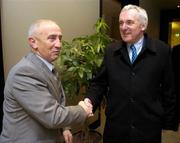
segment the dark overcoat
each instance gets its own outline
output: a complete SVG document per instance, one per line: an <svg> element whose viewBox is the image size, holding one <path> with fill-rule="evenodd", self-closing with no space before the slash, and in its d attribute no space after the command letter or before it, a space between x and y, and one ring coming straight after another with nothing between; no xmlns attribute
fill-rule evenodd
<svg viewBox="0 0 180 143"><path fill-rule="evenodd" d="M128 53L127 48L125 43L116 42L111 44L106 48L105 53L104 60L99 72L97 74L92 80L88 89L86 97L90 98L95 108L99 105L104 95L105 95L107 103L106 106L106 120L103 139L105 143L161 143L161 129L174 129L174 118L175 98L172 82L171 49L164 43L158 40L153 40L149 38L146 34L145 36L142 49L135 62L131 64Z"/></svg>
<svg viewBox="0 0 180 143"><path fill-rule="evenodd" d="M180 44L175 46L172 48L172 58L173 66L175 83L176 99L176 113L177 113L176 115L177 119L177 123L179 123L180 121L180 67L179 69L180 65Z"/></svg>

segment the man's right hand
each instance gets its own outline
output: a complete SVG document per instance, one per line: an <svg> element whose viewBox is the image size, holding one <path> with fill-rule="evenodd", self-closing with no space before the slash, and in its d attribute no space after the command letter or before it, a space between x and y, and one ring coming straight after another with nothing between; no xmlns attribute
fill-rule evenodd
<svg viewBox="0 0 180 143"><path fill-rule="evenodd" d="M81 101L78 103L86 112L88 117L89 117L93 116L93 112L92 111L93 108L92 104L88 103L90 104L85 103L85 101Z"/></svg>

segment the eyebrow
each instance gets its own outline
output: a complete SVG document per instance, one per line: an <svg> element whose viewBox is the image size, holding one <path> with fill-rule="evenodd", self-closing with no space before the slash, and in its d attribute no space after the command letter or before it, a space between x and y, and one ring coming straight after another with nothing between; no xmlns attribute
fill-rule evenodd
<svg viewBox="0 0 180 143"><path fill-rule="evenodd" d="M62 39L62 35L50 34L52 35L50 35L46 38L54 38L59 37L59 39Z"/></svg>

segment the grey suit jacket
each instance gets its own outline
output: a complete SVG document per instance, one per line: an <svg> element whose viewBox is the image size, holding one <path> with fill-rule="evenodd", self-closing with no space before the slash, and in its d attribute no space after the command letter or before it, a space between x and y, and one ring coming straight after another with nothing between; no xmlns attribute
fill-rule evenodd
<svg viewBox="0 0 180 143"><path fill-rule="evenodd" d="M4 91L4 103L3 108L4 112L3 125L3 129L0 138L0 143L55 143L60 142L59 135L59 130L67 126L77 124L82 124L86 118L86 114L83 108L79 105L75 106L65 106L65 97L62 90L58 85L58 81L54 77L52 73L44 63L34 54L30 52L27 56L26 56L16 65L12 68L7 78Z"/></svg>

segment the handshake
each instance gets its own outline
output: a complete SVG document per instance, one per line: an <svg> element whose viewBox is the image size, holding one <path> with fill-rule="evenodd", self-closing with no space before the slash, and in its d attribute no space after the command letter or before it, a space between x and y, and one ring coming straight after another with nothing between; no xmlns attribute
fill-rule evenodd
<svg viewBox="0 0 180 143"><path fill-rule="evenodd" d="M81 101L77 104L79 105L86 111L87 115L87 117L89 117L93 116L93 111L92 113L93 108L92 104L90 100L91 99L85 98L84 101Z"/></svg>

